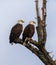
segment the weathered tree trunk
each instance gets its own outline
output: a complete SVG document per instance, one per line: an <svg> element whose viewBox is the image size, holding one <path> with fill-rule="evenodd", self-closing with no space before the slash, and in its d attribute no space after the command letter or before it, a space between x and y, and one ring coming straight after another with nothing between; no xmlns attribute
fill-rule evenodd
<svg viewBox="0 0 56 65"><path fill-rule="evenodd" d="M35 1L36 2L36 13L37 13L37 27L36 27L36 30L37 30L37 36L38 36L38 40L37 41L36 40L30 40L30 42L31 44L28 43L27 42L25 47L28 48L30 51L32 51L36 56L39 57L39 58L45 65L56 65L55 63L47 51L45 47L45 44L46 44L47 32L46 32L46 0L43 0L43 4L42 4L42 20L40 15L40 9L39 8L41 7L39 5L40 0L37 0ZM17 39L14 41L15 44L18 44L18 43L20 44L23 45L23 42L22 39ZM30 45L33 44L34 46ZM39 41L37 42L37 41ZM36 47L35 47L36 46Z"/></svg>

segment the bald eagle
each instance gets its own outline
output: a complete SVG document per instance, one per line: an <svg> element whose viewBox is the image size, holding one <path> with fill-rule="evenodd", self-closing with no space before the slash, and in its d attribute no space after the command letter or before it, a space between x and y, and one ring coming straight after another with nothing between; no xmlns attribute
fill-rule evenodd
<svg viewBox="0 0 56 65"><path fill-rule="evenodd" d="M22 38L23 42L27 39L25 38L27 38L31 39L33 36L35 32L35 25L34 27L35 22L34 21L30 21L28 25L26 26L22 35ZM24 45L25 44L23 44L23 45Z"/></svg>
<svg viewBox="0 0 56 65"><path fill-rule="evenodd" d="M14 42L14 41L17 37L18 39L21 34L23 29L23 25L21 25L25 22L22 20L18 20L18 23L12 27L9 38L9 42L11 43Z"/></svg>

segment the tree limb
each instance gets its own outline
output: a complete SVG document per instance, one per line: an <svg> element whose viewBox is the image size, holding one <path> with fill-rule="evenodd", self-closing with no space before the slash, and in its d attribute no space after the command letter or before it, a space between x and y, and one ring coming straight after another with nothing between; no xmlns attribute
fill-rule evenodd
<svg viewBox="0 0 56 65"><path fill-rule="evenodd" d="M43 49L42 52L39 50L39 43L36 41L35 40L31 40L29 41L30 43L26 43L25 47L28 48L30 51L32 51L35 55L38 56L40 60L41 59L43 63L46 65L55 65L54 62L48 53L47 50ZM15 40L14 42L15 44L20 44L23 45L23 42L22 39L19 39L19 38L16 39ZM30 45L33 44L34 46ZM34 46L36 46L35 48ZM30 43L32 43L30 44Z"/></svg>
<svg viewBox="0 0 56 65"><path fill-rule="evenodd" d="M43 0L43 4L42 11L42 19L45 23L46 19L46 2L48 1L44 0Z"/></svg>
<svg viewBox="0 0 56 65"><path fill-rule="evenodd" d="M44 64L45 62L45 65L51 65L46 63L48 63L46 59L45 58L45 57L42 52L38 50L39 49L35 47L28 43L26 43L25 47L29 49L31 51L37 56L40 58L38 59L41 59ZM22 39L17 38L17 40L16 38L14 42L15 44L19 44L23 45L23 43ZM38 42L37 42L33 40L29 41L34 45L36 46L36 42L38 47Z"/></svg>
<svg viewBox="0 0 56 65"><path fill-rule="evenodd" d="M38 20L37 25L41 20L40 11L40 7L39 6L40 2L39 1L41 0L37 0L35 1L36 3L36 9L37 13L36 11L37 15L37 22Z"/></svg>

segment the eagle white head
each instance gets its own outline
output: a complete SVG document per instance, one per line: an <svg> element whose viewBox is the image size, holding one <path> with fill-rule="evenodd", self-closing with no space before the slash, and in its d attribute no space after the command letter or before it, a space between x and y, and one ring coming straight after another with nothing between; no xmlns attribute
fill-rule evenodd
<svg viewBox="0 0 56 65"><path fill-rule="evenodd" d="M34 21L30 21L29 24L35 25L37 23Z"/></svg>
<svg viewBox="0 0 56 65"><path fill-rule="evenodd" d="M19 24L23 24L25 22L21 19L19 20L18 21Z"/></svg>

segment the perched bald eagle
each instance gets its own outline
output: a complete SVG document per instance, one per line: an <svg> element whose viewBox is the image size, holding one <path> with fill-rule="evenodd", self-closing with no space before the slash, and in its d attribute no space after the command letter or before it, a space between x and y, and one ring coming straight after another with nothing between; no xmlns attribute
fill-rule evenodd
<svg viewBox="0 0 56 65"><path fill-rule="evenodd" d="M9 38L9 42L11 43L14 42L14 41L17 37L18 39L21 34L23 29L23 25L21 25L25 22L22 20L18 20L18 23L12 27Z"/></svg>
<svg viewBox="0 0 56 65"><path fill-rule="evenodd" d="M34 27L35 22L34 21L30 21L28 25L26 26L22 35L22 38L23 42L27 39L25 38L27 38L31 39L33 36L35 32L35 25ZM24 45L25 44L23 44L23 45Z"/></svg>

